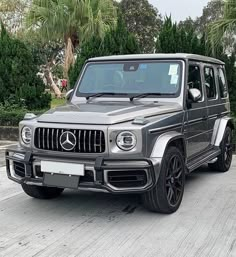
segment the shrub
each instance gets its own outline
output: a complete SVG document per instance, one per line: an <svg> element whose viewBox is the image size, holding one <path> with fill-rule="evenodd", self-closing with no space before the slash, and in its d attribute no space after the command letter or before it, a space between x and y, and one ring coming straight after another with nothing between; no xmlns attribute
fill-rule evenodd
<svg viewBox="0 0 236 257"><path fill-rule="evenodd" d="M17 127L20 121L22 121L26 113L30 111L28 111L23 109L15 110L4 110L0 109L0 126L8 126ZM43 113L45 111L32 111L34 114L39 115Z"/></svg>
<svg viewBox="0 0 236 257"><path fill-rule="evenodd" d="M42 81L37 75L39 68L32 52L24 43L17 39L10 37L10 36L2 25L0 37L0 104L5 105L13 104L19 107L25 107L30 110L34 109L38 109L47 108L50 106L51 97L49 94L45 94L45 86Z"/></svg>

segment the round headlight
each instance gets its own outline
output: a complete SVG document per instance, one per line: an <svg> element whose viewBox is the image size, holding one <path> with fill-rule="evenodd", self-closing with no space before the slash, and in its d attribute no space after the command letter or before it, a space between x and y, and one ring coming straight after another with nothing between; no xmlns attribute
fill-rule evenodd
<svg viewBox="0 0 236 257"><path fill-rule="evenodd" d="M25 126L25 128L24 126L21 132L22 141L26 144L30 144L32 135L32 131L30 127Z"/></svg>
<svg viewBox="0 0 236 257"><path fill-rule="evenodd" d="M118 147L122 150L126 151L130 151L131 150L136 146L137 140L137 139L134 133L127 131L125 131L118 134L116 142Z"/></svg>

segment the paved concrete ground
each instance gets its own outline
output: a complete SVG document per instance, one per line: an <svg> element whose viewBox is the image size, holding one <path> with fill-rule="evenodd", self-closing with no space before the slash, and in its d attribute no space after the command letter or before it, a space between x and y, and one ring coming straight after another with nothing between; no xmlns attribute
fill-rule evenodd
<svg viewBox="0 0 236 257"><path fill-rule="evenodd" d="M204 167L189 176L186 183L186 189L182 205L178 212L170 216L151 213L142 208L139 197L134 195L113 196L108 194L79 192L67 190L59 199L48 201L42 201L30 198L23 193L20 186L8 180L5 174L5 167L0 167L0 256L15 256L19 257L38 256L47 257L52 256L59 257L64 256L101 257L113 256L121 257L142 256L155 257L193 257L236 256L236 157L229 173L223 174L209 171ZM0 161L3 157L1 152Z"/></svg>

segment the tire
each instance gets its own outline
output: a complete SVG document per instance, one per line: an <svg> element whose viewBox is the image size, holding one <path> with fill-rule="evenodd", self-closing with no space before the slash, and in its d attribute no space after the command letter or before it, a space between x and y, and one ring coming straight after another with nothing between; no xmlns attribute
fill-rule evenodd
<svg viewBox="0 0 236 257"><path fill-rule="evenodd" d="M222 142L220 146L221 153L218 157L217 161L214 163L209 163L208 165L209 169L214 171L225 172L229 171L229 170L231 166L233 153L233 136L232 131L230 127L227 127L225 131L225 133Z"/></svg>
<svg viewBox="0 0 236 257"><path fill-rule="evenodd" d="M65 190L60 188L46 187L34 186L32 185L22 184L22 188L25 193L31 197L39 199L51 199L56 198L61 195L61 193Z"/></svg>
<svg viewBox="0 0 236 257"><path fill-rule="evenodd" d="M176 147L169 147L166 152L162 162L159 179L157 183L153 189L149 191L142 195L142 200L144 205L147 209L151 211L160 213L169 214L173 213L177 211L182 201L184 191L185 177L185 164L183 156L180 150Z"/></svg>

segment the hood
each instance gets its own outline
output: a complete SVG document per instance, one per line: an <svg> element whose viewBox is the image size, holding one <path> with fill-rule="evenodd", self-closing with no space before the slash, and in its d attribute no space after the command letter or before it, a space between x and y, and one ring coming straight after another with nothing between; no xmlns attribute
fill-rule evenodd
<svg viewBox="0 0 236 257"><path fill-rule="evenodd" d="M182 107L176 103L165 103L157 102L159 103L149 102L144 103L138 102L134 103L130 102L123 102L119 101L114 102L102 101L101 102L87 103L74 104L70 104L52 109L47 112L36 119L38 122L53 123L81 124L87 124L110 125L133 120L138 117L142 117L147 118L152 116L166 114L174 112L181 111Z"/></svg>

